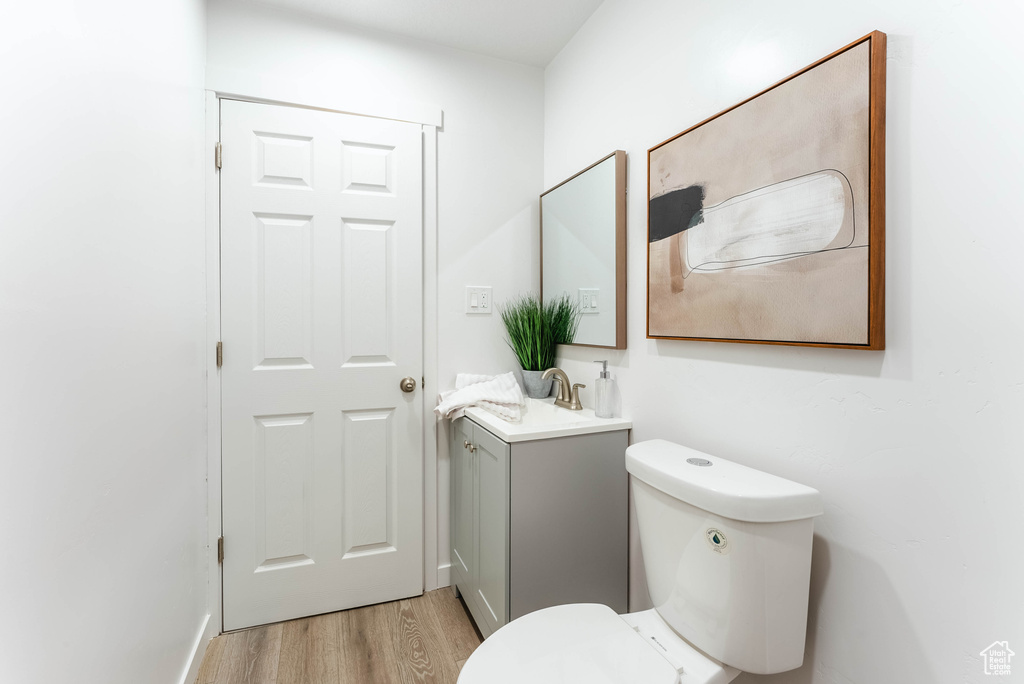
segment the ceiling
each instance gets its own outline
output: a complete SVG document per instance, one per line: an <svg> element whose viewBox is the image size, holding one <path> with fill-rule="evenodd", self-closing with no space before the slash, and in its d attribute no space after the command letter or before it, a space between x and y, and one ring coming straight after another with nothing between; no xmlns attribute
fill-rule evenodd
<svg viewBox="0 0 1024 684"><path fill-rule="evenodd" d="M543 67L551 61L599 6L603 0L257 0L262 4L327 18L520 63Z"/></svg>

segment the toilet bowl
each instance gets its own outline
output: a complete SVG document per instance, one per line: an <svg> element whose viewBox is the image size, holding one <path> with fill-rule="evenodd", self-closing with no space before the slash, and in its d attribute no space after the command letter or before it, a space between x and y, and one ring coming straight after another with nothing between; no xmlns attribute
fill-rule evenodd
<svg viewBox="0 0 1024 684"><path fill-rule="evenodd" d="M793 669L803 663L813 518L822 512L821 496L815 489L659 439L631 445L625 452L653 609L620 615L600 604L572 604L543 609L516 619L495 632L470 656L458 678L459 684L560 684L572 682L615 684L726 684L743 671L766 675Z"/></svg>
<svg viewBox="0 0 1024 684"><path fill-rule="evenodd" d="M539 610L515 620L499 630L482 644L466 662L458 680L459 684L474 684L486 682L493 684L560 684L571 682L614 684L726 684L741 672L710 659L675 634L653 609L634 614L618 615L606 606L598 604L571 604Z"/></svg>

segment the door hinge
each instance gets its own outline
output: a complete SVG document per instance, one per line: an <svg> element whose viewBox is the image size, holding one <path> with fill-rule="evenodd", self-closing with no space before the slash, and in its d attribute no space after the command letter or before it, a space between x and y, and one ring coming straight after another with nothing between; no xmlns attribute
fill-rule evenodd
<svg viewBox="0 0 1024 684"><path fill-rule="evenodd" d="M425 376L422 376L421 379L421 389L424 389L425 387Z"/></svg>
<svg viewBox="0 0 1024 684"><path fill-rule="evenodd" d="M222 168L222 144L218 141L215 146L215 166L218 170Z"/></svg>
<svg viewBox="0 0 1024 684"><path fill-rule="evenodd" d="M217 554L218 564L223 563L224 557L224 537L222 536L217 539Z"/></svg>
<svg viewBox="0 0 1024 684"><path fill-rule="evenodd" d="M216 364L218 368L222 367L223 363L223 341L218 341L216 345Z"/></svg>

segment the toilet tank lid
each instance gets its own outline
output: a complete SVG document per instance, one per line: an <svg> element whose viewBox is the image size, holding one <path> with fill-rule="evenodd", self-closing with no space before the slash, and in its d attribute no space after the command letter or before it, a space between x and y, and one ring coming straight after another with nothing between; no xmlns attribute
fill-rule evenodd
<svg viewBox="0 0 1024 684"><path fill-rule="evenodd" d="M635 477L671 496L704 510L734 520L763 523L793 521L821 515L823 511L821 496L817 490L795 482L664 440L650 440L631 445L626 450L626 470Z"/></svg>

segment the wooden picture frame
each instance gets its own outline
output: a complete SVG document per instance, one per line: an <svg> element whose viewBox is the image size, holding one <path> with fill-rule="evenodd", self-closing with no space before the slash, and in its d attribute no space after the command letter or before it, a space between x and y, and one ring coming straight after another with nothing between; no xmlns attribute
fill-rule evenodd
<svg viewBox="0 0 1024 684"><path fill-rule="evenodd" d="M885 349L885 34L875 31L732 107L705 120L648 150L648 237L647 338L880 350Z"/></svg>

